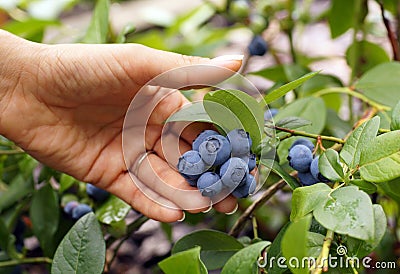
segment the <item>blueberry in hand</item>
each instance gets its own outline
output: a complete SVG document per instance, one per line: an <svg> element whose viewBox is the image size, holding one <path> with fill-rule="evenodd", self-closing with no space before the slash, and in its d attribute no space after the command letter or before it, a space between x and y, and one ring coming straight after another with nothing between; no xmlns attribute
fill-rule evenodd
<svg viewBox="0 0 400 274"><path fill-rule="evenodd" d="M197 187L197 182L198 178L191 178L191 177L184 174L181 174L181 176L183 176L188 184L193 187Z"/></svg>
<svg viewBox="0 0 400 274"><path fill-rule="evenodd" d="M249 194L253 194L256 188L257 183L256 182L255 177L248 173L241 183L231 194L237 198L244 198L248 196Z"/></svg>
<svg viewBox="0 0 400 274"><path fill-rule="evenodd" d="M310 172L298 172L298 177L300 181L303 185L308 186L312 185L316 183L318 183L318 179L317 181Z"/></svg>
<svg viewBox="0 0 400 274"><path fill-rule="evenodd" d="M325 177L320 173L319 168L319 155L312 160L310 167L310 171L313 177L319 182L323 182L327 183L331 181Z"/></svg>
<svg viewBox="0 0 400 274"><path fill-rule="evenodd" d="M69 202L65 205L63 211L64 209L64 211L67 215L71 215L74 208L78 206L80 204L76 201L71 201Z"/></svg>
<svg viewBox="0 0 400 274"><path fill-rule="evenodd" d="M247 155L250 151L250 149L252 145L252 141L248 133L243 129L234 129L227 134L227 138L231 145L232 151L232 156L237 157L235 156L240 156Z"/></svg>
<svg viewBox="0 0 400 274"><path fill-rule="evenodd" d="M256 166L256 155L252 153L244 156L242 156L238 157L245 161L248 165L249 172L251 172Z"/></svg>
<svg viewBox="0 0 400 274"><path fill-rule="evenodd" d="M199 151L201 158L206 164L216 166L220 165L226 161L230 157L231 151L231 146L228 140L224 136L220 135L213 135L206 138L205 141L200 144Z"/></svg>
<svg viewBox="0 0 400 274"><path fill-rule="evenodd" d="M310 165L313 159L313 156L311 151L307 146L303 145L296 145L291 149L289 150L289 154L287 158L289 162L289 165L294 169L300 172L308 172L310 168Z"/></svg>
<svg viewBox="0 0 400 274"><path fill-rule="evenodd" d="M86 191L88 195L92 197L94 200L98 201L102 201L106 200L109 196L109 192L106 191L93 185L89 183L87 183L86 187Z"/></svg>
<svg viewBox="0 0 400 274"><path fill-rule="evenodd" d="M92 212L92 208L88 205L84 204L79 204L79 205L75 207L72 211L72 218L76 220L80 218L86 214L90 212Z"/></svg>
<svg viewBox="0 0 400 274"><path fill-rule="evenodd" d="M222 189L222 183L219 175L213 172L204 172L199 178L197 182L197 186L203 196L210 197L214 196L220 193Z"/></svg>
<svg viewBox="0 0 400 274"><path fill-rule="evenodd" d="M179 159L177 166L178 170L185 178L190 179L197 179L207 168L200 155L198 151L192 150L188 150L190 151L185 152Z"/></svg>
<svg viewBox="0 0 400 274"><path fill-rule="evenodd" d="M192 145L192 149L198 151L199 149L200 144L205 141L206 138L213 135L219 135L219 133L213 130L205 130L199 134L193 142Z"/></svg>
<svg viewBox="0 0 400 274"><path fill-rule="evenodd" d="M249 54L252 56L256 55L258 56L262 56L267 52L268 48L268 46L266 42L260 35L255 35L257 36L254 36L248 47Z"/></svg>
<svg viewBox="0 0 400 274"><path fill-rule="evenodd" d="M299 138L301 139L298 139L294 141L289 149L290 150L297 145L304 145L309 148L312 153L315 147L313 143L309 140L304 138Z"/></svg>
<svg viewBox="0 0 400 274"><path fill-rule="evenodd" d="M243 159L235 157L232 157L223 164L220 169L220 175L222 183L225 186L232 190L233 189L237 187L242 181L248 173L248 165Z"/></svg>
<svg viewBox="0 0 400 274"><path fill-rule="evenodd" d="M265 121L270 120L278 113L278 109L274 108L270 108L272 109L267 109L264 113L264 119Z"/></svg>

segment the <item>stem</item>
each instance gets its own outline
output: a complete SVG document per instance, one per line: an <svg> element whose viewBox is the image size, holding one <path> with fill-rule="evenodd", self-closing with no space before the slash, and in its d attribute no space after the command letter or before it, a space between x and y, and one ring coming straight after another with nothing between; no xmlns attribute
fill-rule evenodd
<svg viewBox="0 0 400 274"><path fill-rule="evenodd" d="M314 94L315 97L321 97L328 94L337 93L347 94L359 99L365 102L371 106L377 109L377 110L384 111L390 110L391 108L380 104L376 102L371 100L362 94L347 87L333 87L335 88L330 88L324 89L319 91Z"/></svg>
<svg viewBox="0 0 400 274"><path fill-rule="evenodd" d="M273 126L274 129L290 133L290 135L289 136L285 136L280 139L281 140L285 139L291 136L298 136L309 137L309 138L331 141L335 142L336 143L343 144L346 142L342 139L331 136L326 136L309 133L302 131L298 131L281 127L277 126Z"/></svg>
<svg viewBox="0 0 400 274"><path fill-rule="evenodd" d="M244 226L246 222L253 213L256 210L265 203L279 190L283 188L286 184L286 183L283 179L281 180L280 180L276 183L272 185L256 200L247 208L237 220L231 229L229 233L229 235L234 236L232 237L237 237L239 233L242 229Z"/></svg>
<svg viewBox="0 0 400 274"><path fill-rule="evenodd" d="M252 221L253 229L254 239L257 239L258 237L258 228L257 221L255 216L252 217Z"/></svg>
<svg viewBox="0 0 400 274"><path fill-rule="evenodd" d="M16 149L12 150L0 150L0 155L9 155L22 154L26 153L22 150L20 149Z"/></svg>
<svg viewBox="0 0 400 274"><path fill-rule="evenodd" d="M323 270L323 272L327 272L328 270L328 258L331 244L333 240L334 234L333 230L328 230L325 237L321 252L317 260L315 268L312 272L314 274L321 274Z"/></svg>
<svg viewBox="0 0 400 274"><path fill-rule="evenodd" d="M294 62L295 64L297 59L296 57L296 53L294 45L293 36L294 24L292 14L293 16L294 6L295 4L293 0L288 0L287 5L287 9L289 13L287 35L288 35L290 50L291 55L293 64Z"/></svg>
<svg viewBox="0 0 400 274"><path fill-rule="evenodd" d="M387 133L391 131L388 129L381 129L381 128L377 131L380 133Z"/></svg>
<svg viewBox="0 0 400 274"><path fill-rule="evenodd" d="M351 74L351 82L350 80L351 84L357 76L357 72L359 65L360 60L359 59L360 55L360 51L359 47L360 45L357 40L357 35L360 28L360 20L361 8L362 0L356 0L354 3L355 10L354 14L353 23L354 28L353 33L353 37L354 51L352 57L350 61L352 73Z"/></svg>
<svg viewBox="0 0 400 274"><path fill-rule="evenodd" d="M43 263L51 264L53 259L46 257L36 257L34 258L26 258L18 260L12 260L0 262L0 268L2 267L15 266L21 264L26 264Z"/></svg>
<svg viewBox="0 0 400 274"><path fill-rule="evenodd" d="M385 11L383 2L382 1L378 1L378 3L380 6L381 12L381 16L384 24L387 31L387 35L391 45L393 53L393 59L397 61L399 61L400 59L400 51L399 44L397 40L396 35L391 26L390 23L389 19L385 16Z"/></svg>
<svg viewBox="0 0 400 274"><path fill-rule="evenodd" d="M126 235L129 235L138 229L146 222L150 219L149 218L145 216L141 215L134 221L130 224L128 226ZM106 246L108 247L120 238L111 237L109 238L108 238L106 242Z"/></svg>

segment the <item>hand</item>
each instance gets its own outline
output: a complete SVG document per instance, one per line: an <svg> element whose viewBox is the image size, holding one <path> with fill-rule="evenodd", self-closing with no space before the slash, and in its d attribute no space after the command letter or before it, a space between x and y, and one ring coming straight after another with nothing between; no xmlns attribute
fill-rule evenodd
<svg viewBox="0 0 400 274"><path fill-rule="evenodd" d="M167 89L144 84L156 76L171 69L194 64L208 64L228 68L236 72L241 66L241 60L211 59L185 56L153 49L135 44L113 45L86 45L82 44L64 45L48 45L31 43L0 30L1 47L0 52L0 133L14 142L28 153L46 165L71 175L80 180L94 184L116 195L147 216L165 222L177 221L183 217L183 211L188 201L197 202L200 206L191 212L197 212L207 209L205 199L197 192L190 192L190 197L182 195L175 195L169 191L164 193L157 180L161 180L175 187L188 190L192 189L177 172L168 165L160 148L160 139L163 121L188 101L181 93L175 92L160 101L152 113L146 128L146 136L132 136L132 142L144 143L147 150L155 153L146 155L146 161L141 162L134 184L124 161L122 146L123 121L130 102L141 88L150 95L149 100ZM185 129L179 142L182 151L188 150L193 139L205 125L197 124ZM229 196L213 207L222 212L231 212L236 206L236 200ZM177 83L184 84L197 75L183 74L170 79L172 83L164 82L165 86L172 87ZM145 187L161 200L177 206L173 208L166 207L143 194L138 185ZM206 73L199 76L221 82L232 74L225 73L215 75ZM144 152L138 151L129 155L130 161L137 162ZM149 102L143 101L143 107Z"/></svg>

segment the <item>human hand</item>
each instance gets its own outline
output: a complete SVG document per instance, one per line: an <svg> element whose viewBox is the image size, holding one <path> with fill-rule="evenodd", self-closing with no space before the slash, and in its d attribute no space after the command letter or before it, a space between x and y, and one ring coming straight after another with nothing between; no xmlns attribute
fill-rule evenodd
<svg viewBox="0 0 400 274"><path fill-rule="evenodd" d="M158 181L162 181L176 188L188 190L192 189L177 172L168 165L159 143L164 120L187 102L184 96L178 92L173 92L158 102L149 119L145 135L130 135L133 143L144 143L145 149L154 153L146 155L147 160L141 162L134 184L126 166L122 144L122 137L124 117L131 101L140 89L149 95L149 101L171 89L154 86L144 86L148 81L164 72L187 65L206 64L229 68L233 73L192 75L188 74L176 74L170 83L163 83L167 87L175 87L176 83L183 85L189 84L192 77L210 78L216 82L224 80L240 68L241 61L237 59L229 60L224 59L216 60L185 56L156 50L136 44L112 45L44 45L29 42L4 32L0 32L2 43L0 57L0 111L0 133L14 142L28 153L46 165L71 175L84 182L89 182L114 194L128 203L134 208L151 218L166 222L176 221L181 219L188 202L199 204L192 212L199 212L207 209L209 202L197 192L192 191L187 195L174 195L172 191L163 192ZM179 144L182 153L189 149L191 141L206 125L198 124L190 126L183 131ZM236 206L236 199L229 196L222 201L214 205L215 209L224 212L231 212ZM145 187L161 200L176 206L166 207L145 195L137 186ZM139 161L144 154L140 149L129 154L131 163ZM144 108L149 102L143 101Z"/></svg>

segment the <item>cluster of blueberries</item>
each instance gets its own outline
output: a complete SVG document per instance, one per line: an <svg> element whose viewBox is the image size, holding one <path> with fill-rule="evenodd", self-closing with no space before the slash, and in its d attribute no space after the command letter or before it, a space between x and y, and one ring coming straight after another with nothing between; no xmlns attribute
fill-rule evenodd
<svg viewBox="0 0 400 274"><path fill-rule="evenodd" d="M301 138L294 141L289 150L289 153L287 158L290 166L294 169L298 171L298 177L301 183L306 186L312 185L319 182L324 182L326 183L331 182L321 174L319 170L319 156L313 157L314 144L307 139Z"/></svg>
<svg viewBox="0 0 400 274"><path fill-rule="evenodd" d="M256 188L256 180L249 172L253 170L256 166L256 156L251 151L252 141L248 133L242 129L234 129L228 133L226 137L213 130L206 130L199 134L192 144L192 149L184 153L179 159L177 166L179 172L191 186L198 188L203 196L210 197L216 196L225 188L237 198L243 198L254 192Z"/></svg>
<svg viewBox="0 0 400 274"><path fill-rule="evenodd" d="M93 210L88 204L80 203L79 202L74 200L67 203L64 207L64 212L73 219L77 220L86 214L93 211ZM96 201L100 202L104 201L109 197L109 193L108 192L93 185L88 183L87 185L86 183L86 191L88 195Z"/></svg>

